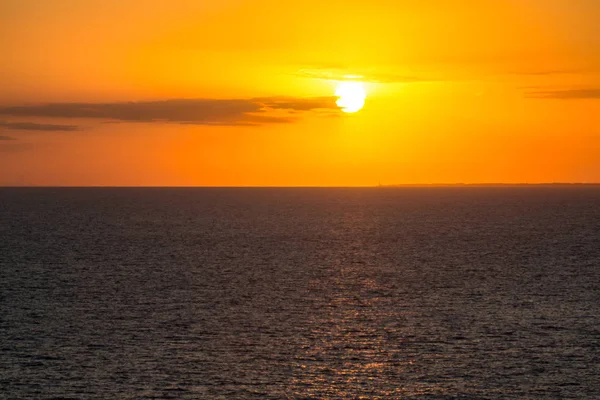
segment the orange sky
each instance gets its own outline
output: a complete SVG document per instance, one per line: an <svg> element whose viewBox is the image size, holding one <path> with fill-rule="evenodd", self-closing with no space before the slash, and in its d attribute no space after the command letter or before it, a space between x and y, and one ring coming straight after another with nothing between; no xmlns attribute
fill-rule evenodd
<svg viewBox="0 0 600 400"><path fill-rule="evenodd" d="M309 185L324 186L414 183L549 182L600 182L600 25L600 2L593 0L440 0L418 1L386 0L222 0L218 1L180 0L161 1L137 0L0 0L0 185ZM347 75L361 76L367 91L366 108L354 114L343 114L335 104L335 85Z"/></svg>

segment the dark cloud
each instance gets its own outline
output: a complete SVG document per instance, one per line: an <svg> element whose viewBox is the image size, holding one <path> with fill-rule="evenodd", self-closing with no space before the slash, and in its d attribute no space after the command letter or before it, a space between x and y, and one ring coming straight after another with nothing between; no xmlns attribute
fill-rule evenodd
<svg viewBox="0 0 600 400"><path fill-rule="evenodd" d="M160 101L150 101L111 103L53 103L38 105L0 107L0 114L22 117L40 117L92 119L101 119L125 122L164 122L207 125L257 125L275 123L285 123L294 121L289 116L265 115L270 111L284 110L293 111L309 111L321 109L337 109L334 97L301 98L285 97L271 97L267 98L241 99L175 99ZM61 127L71 127L69 124Z"/></svg>
<svg viewBox="0 0 600 400"><path fill-rule="evenodd" d="M79 130L79 127L74 125L66 125L46 124L42 124L27 122L10 122L0 121L0 126L8 129L17 130L22 130L45 131L74 131Z"/></svg>
<svg viewBox="0 0 600 400"><path fill-rule="evenodd" d="M590 88L586 89L574 89L552 90L536 90L530 91L526 94L528 98L547 99L569 100L584 99L600 99L600 88Z"/></svg>
<svg viewBox="0 0 600 400"><path fill-rule="evenodd" d="M16 139L11 137L5 136L0 135L0 141L9 141L16 140Z"/></svg>

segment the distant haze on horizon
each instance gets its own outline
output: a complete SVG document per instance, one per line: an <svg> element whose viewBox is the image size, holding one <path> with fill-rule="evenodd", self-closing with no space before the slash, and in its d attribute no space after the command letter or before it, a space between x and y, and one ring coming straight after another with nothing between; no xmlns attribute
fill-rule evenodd
<svg viewBox="0 0 600 400"><path fill-rule="evenodd" d="M600 183L600 2L593 0L490 0L483 2L460 0L403 1L395 0L289 0L153 1L131 0L0 0L0 186L360 186L455 183ZM336 103L336 86L347 80L363 82L367 97L364 108L355 113L343 113Z"/></svg>

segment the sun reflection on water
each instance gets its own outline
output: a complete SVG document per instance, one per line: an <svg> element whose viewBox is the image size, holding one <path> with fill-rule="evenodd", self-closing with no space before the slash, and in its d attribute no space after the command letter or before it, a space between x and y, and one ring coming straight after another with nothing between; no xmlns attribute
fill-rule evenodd
<svg viewBox="0 0 600 400"><path fill-rule="evenodd" d="M381 282L372 272L375 267L367 261L374 259L368 236L378 227L363 212L348 216L335 233L349 245L334 256L329 266L324 266L323 275L314 279L311 299L314 303L311 327L305 334L301 353L296 360L300 371L293 380L292 386L301 389L293 395L314 398L397 398L409 394L442 393L432 384L403 381L403 377L416 370L415 355L406 351L404 344L406 339L401 329L406 319L398 311L402 307L388 282Z"/></svg>

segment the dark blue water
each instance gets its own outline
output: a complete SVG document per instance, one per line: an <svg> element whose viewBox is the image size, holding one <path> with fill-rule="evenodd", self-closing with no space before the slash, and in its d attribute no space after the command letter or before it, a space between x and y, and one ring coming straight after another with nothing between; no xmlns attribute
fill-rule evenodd
<svg viewBox="0 0 600 400"><path fill-rule="evenodd" d="M600 398L600 188L565 188L250 189L0 189L0 399L343 399L591 399Z"/></svg>

